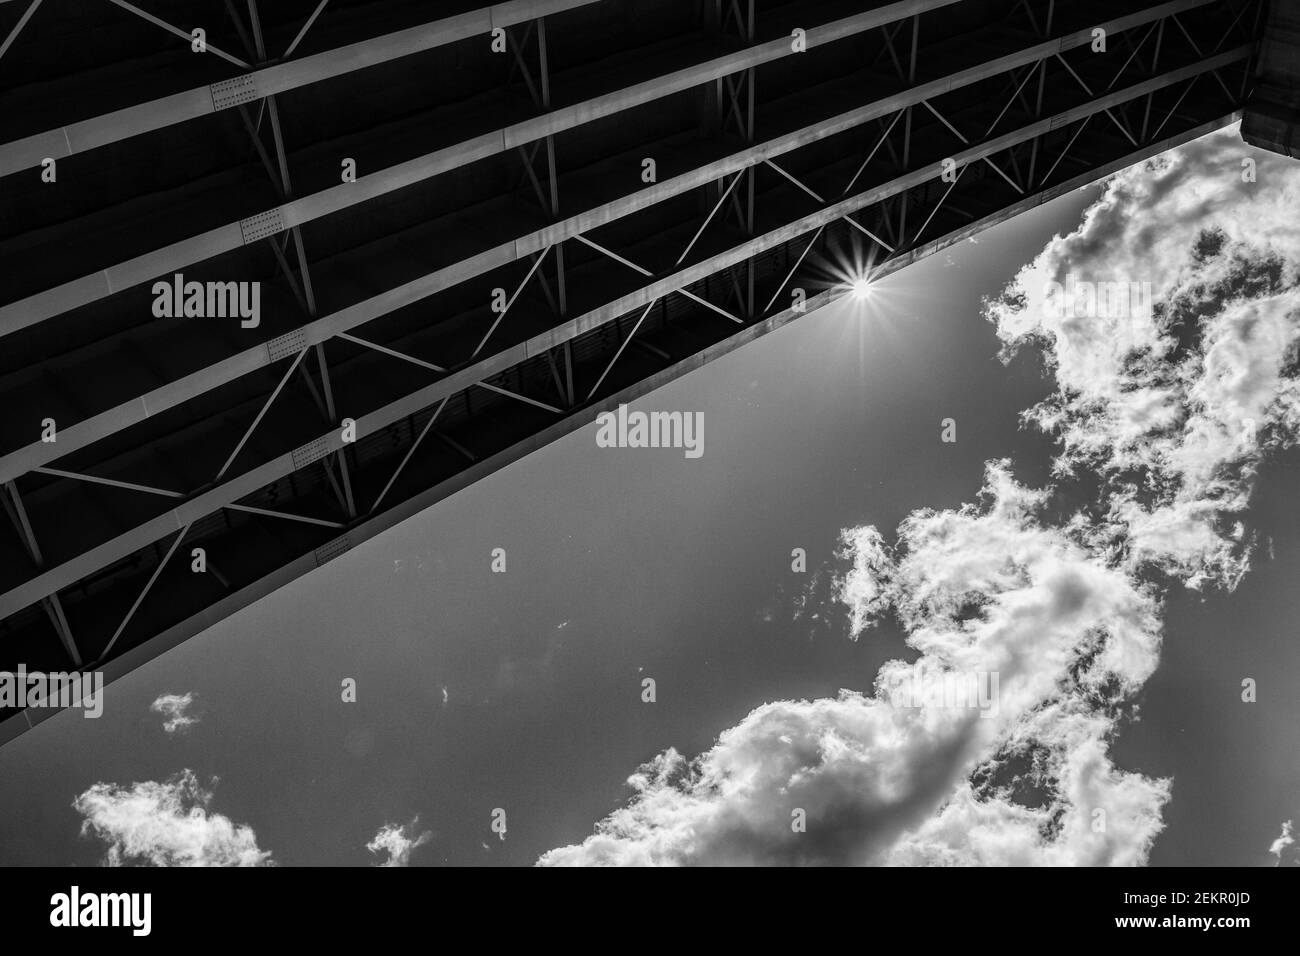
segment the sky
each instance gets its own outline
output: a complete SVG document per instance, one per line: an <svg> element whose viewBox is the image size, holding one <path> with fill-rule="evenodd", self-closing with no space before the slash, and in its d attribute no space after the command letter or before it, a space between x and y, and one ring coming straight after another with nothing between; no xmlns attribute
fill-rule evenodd
<svg viewBox="0 0 1300 956"><path fill-rule="evenodd" d="M633 408L701 413L704 451L598 447L594 424L566 436L360 546L108 686L101 719L66 711L0 749L0 864L394 865L959 863L1268 865L1295 860L1286 822L1300 815L1299 654L1292 636L1300 534L1292 498L1300 457L1291 446L1300 417L1291 362L1300 326L1296 295L1300 177L1284 160L1246 147L1231 129L1022 215L879 281L865 302L842 299L641 398ZM1156 308L1083 318L1047 293L1068 275L1150 284ZM906 698L940 677L998 674L997 713ZM1257 160L1256 182L1241 182L1241 158Z"/></svg>

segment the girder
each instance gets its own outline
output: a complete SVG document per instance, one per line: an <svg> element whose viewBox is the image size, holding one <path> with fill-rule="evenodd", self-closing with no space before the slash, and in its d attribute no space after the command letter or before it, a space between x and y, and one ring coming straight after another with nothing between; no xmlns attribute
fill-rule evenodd
<svg viewBox="0 0 1300 956"><path fill-rule="evenodd" d="M294 59L268 59L267 49L305 50L363 4L316 0L279 7L278 47L267 43L256 1L232 15L228 52L254 65L251 95L217 108L211 84L112 110L0 145L0 253L22 273L0 279L8 304L0 305L0 476L15 529L0 545L0 669L94 667L113 677L517 457L800 315L789 294L803 288L811 310L840 293L839 259L887 274L1009 216L1240 117L1255 64L1260 0L1171 0L1161 3L920 0L880 4L641 0L555 0L469 6L455 15ZM188 281L261 283L261 321L154 317L151 284L182 272ZM448 71L446 99L385 106L373 126L336 105L365 110L406 70ZM93 164L186 163L203 135L207 167L195 182L121 182ZM2 715L0 739L44 715ZM41 183L41 153L59 161L58 183ZM339 160L357 154L357 181L338 182ZM39 12L14 36L13 49L39 34ZM92 234L64 262L57 253L84 227ZM203 548L212 572L191 571L190 549ZM78 183L82 168L90 183L113 182L109 196ZM503 57L488 52L496 27L506 37ZM60 189L52 210L27 196Z"/></svg>

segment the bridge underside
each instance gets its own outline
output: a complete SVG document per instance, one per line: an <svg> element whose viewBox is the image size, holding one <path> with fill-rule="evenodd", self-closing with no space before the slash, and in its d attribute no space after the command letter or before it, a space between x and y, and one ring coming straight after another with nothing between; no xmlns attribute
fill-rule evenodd
<svg viewBox="0 0 1300 956"><path fill-rule="evenodd" d="M8 529L0 532L0 670L102 670L111 679L481 476L779 325L830 301L857 272L884 275L1023 210L1239 118L1253 79L1263 0L819 0L510 0L504 3L257 0L0 0L0 480ZM232 317L155 318L155 280L261 282L258 325ZM52 710L0 710L0 740L13 738ZM207 52L192 52L193 28L204 28Z"/></svg>
<svg viewBox="0 0 1300 956"><path fill-rule="evenodd" d="M1241 131L1243 139L1252 145L1295 158L1300 158L1300 7L1277 0L1269 5L1252 91L1247 101Z"/></svg>

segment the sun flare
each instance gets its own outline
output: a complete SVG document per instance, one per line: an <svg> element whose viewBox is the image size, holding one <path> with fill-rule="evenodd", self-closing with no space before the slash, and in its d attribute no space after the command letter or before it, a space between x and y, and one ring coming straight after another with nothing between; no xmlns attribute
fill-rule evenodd
<svg viewBox="0 0 1300 956"><path fill-rule="evenodd" d="M873 289L873 284L865 277L860 277L853 280L850 285L850 294L854 300L861 302L866 300L872 295Z"/></svg>

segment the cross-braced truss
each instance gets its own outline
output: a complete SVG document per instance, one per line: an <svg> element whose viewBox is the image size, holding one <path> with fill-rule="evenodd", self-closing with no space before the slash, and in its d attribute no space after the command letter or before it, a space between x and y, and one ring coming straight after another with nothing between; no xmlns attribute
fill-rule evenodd
<svg viewBox="0 0 1300 956"><path fill-rule="evenodd" d="M0 302L0 496L13 531L0 541L0 669L103 669L110 679L513 459L832 299L850 276L878 277L1080 185L1233 121L1248 96L1265 5L1261 0L908 0L865 5L847 0L521 0L449 3L437 19L424 3L392 3L382 16L358 0L138 0L0 0ZM260 282L258 319L155 317L153 283ZM4 712L0 740L44 715ZM52 48L72 51L54 76Z"/></svg>

